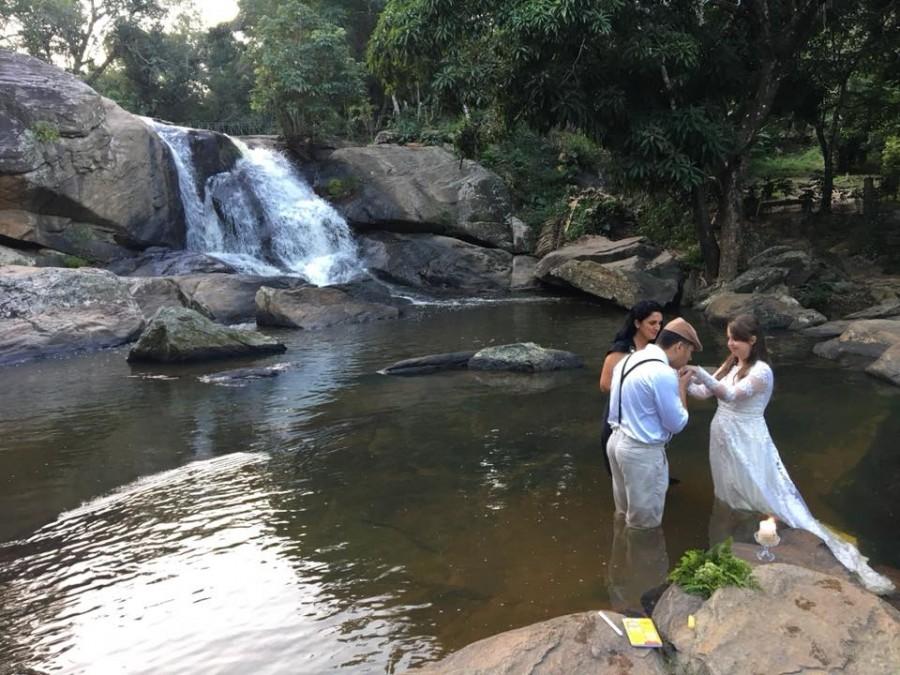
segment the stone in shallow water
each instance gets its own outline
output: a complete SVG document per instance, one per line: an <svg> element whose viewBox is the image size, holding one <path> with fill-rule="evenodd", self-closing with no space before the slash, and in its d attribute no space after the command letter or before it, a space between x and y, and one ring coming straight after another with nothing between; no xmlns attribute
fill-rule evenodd
<svg viewBox="0 0 900 675"><path fill-rule="evenodd" d="M518 372L542 372L585 367L580 356L570 352L544 348L535 343L529 342L489 347L478 351L470 360L468 364L469 369L476 370L494 370Z"/></svg>
<svg viewBox="0 0 900 675"><path fill-rule="evenodd" d="M386 319L398 318L401 314L395 306L355 298L344 290L334 287L309 287L290 289L276 289L262 286L256 294L256 324L263 325L307 329L317 329L337 325L354 324Z"/></svg>
<svg viewBox="0 0 900 675"><path fill-rule="evenodd" d="M282 353L286 350L285 345L257 332L235 329L217 324L195 311L186 308L162 307L150 322L129 354L128 362L146 361L163 363L197 361L260 354Z"/></svg>
<svg viewBox="0 0 900 675"><path fill-rule="evenodd" d="M242 385L254 380L273 378L288 370L293 370L300 366L296 363L279 363L271 366L243 368L217 372L197 377L202 383L235 386Z"/></svg>
<svg viewBox="0 0 900 675"><path fill-rule="evenodd" d="M467 368L470 359L475 355L475 351L455 352L430 355L403 360L390 365L378 372L382 374L406 376L425 374L446 370L457 370Z"/></svg>

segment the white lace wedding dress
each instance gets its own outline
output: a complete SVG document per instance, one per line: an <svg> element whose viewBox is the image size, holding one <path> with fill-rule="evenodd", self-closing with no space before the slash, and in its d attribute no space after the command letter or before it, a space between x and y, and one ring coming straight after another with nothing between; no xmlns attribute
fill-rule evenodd
<svg viewBox="0 0 900 675"><path fill-rule="evenodd" d="M758 360L743 379L737 380L738 366L734 367L722 380L717 380L702 368L697 368L694 383L689 386L689 394L700 399L715 396L718 400L718 407L710 428L710 463L716 497L733 508L756 511L772 515L794 528L807 530L822 539L841 564L858 575L866 588L877 594L890 593L894 588L890 580L874 571L867 563L867 559L852 544L836 537L814 518L786 470L771 437L763 415L773 391L774 378L771 366Z"/></svg>

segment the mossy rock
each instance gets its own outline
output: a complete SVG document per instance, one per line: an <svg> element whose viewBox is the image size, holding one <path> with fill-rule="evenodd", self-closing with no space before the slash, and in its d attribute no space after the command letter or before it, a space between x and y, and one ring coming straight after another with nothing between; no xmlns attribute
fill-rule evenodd
<svg viewBox="0 0 900 675"><path fill-rule="evenodd" d="M128 362L151 362L168 363L201 361L250 355L281 353L287 350L285 345L257 332L232 328L215 323L194 310L176 307L162 307L155 314L130 352Z"/></svg>

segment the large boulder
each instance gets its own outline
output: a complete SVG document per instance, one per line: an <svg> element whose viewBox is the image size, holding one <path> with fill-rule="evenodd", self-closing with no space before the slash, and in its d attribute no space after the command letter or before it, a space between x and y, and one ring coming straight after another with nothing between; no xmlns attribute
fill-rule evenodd
<svg viewBox="0 0 900 675"><path fill-rule="evenodd" d="M145 362L172 363L201 361L242 356L280 353L286 350L285 345L255 331L235 329L217 324L194 310L174 307L163 307L153 317L128 355L128 362Z"/></svg>
<svg viewBox="0 0 900 675"><path fill-rule="evenodd" d="M535 290L541 287L536 275L536 271L538 260L532 256L522 255L518 255L513 258L513 263L510 284L510 290L515 291L528 291Z"/></svg>
<svg viewBox="0 0 900 675"><path fill-rule="evenodd" d="M256 320L258 325L275 326L304 329L317 329L337 325L361 323L399 317L400 311L391 305L357 299L348 292L339 288L319 287L308 287L289 289L278 289L262 286L256 294Z"/></svg>
<svg viewBox="0 0 900 675"><path fill-rule="evenodd" d="M598 235L584 237L545 256L537 265L534 275L547 284L573 288L628 308L640 300L654 300L664 305L673 302L678 295L683 277L680 264L670 253L657 249L640 236L615 241Z"/></svg>
<svg viewBox="0 0 900 675"><path fill-rule="evenodd" d="M594 675L598 673L627 673L631 675L653 674L660 675L671 672L667 667L662 655L658 650L633 648L607 625L595 610L560 617L506 632L473 643L438 662L410 672L419 675L494 675L499 674L558 675ZM622 616L614 612L605 612L609 618L620 625Z"/></svg>
<svg viewBox="0 0 900 675"><path fill-rule="evenodd" d="M900 299L895 298L887 300L868 308L847 315L845 319L852 320L890 318L900 318Z"/></svg>
<svg viewBox="0 0 900 675"><path fill-rule="evenodd" d="M195 274L236 273L236 269L231 265L211 255L194 251L180 250L173 250L157 247L151 247L137 255L116 259L105 267L121 276L145 277L178 276Z"/></svg>
<svg viewBox="0 0 900 675"><path fill-rule="evenodd" d="M41 268L8 266L0 268L0 363L9 363L77 350L102 348L123 344L136 338L144 324L144 318L126 283L108 271L86 268L75 270L56 268Z"/></svg>
<svg viewBox="0 0 900 675"><path fill-rule="evenodd" d="M729 587L716 591L710 599L699 605L696 600L686 598L678 586L671 586L656 605L653 616L663 638L673 645L673 671L719 675L741 672L755 672L771 674L834 672L863 675L900 672L900 613L877 597L842 579L798 566L778 562L757 567L753 572L761 590L740 589ZM688 626L688 614L695 616L694 629Z"/></svg>
<svg viewBox="0 0 900 675"><path fill-rule="evenodd" d="M878 377L898 386L900 386L900 341L884 351L878 359L866 367L865 373Z"/></svg>
<svg viewBox="0 0 900 675"><path fill-rule="evenodd" d="M387 232L362 234L359 238L361 258L370 272L383 279L404 285L436 292L475 294L496 294L509 292L514 257L506 251L486 248L446 236L423 234L399 234Z"/></svg>
<svg viewBox="0 0 900 675"><path fill-rule="evenodd" d="M0 245L0 266L14 265L21 266L37 266L37 257L34 253Z"/></svg>
<svg viewBox="0 0 900 675"><path fill-rule="evenodd" d="M526 372L545 372L568 369L583 368L584 363L580 356L567 351L544 348L535 343L529 342L488 347L478 351L468 362L468 368L472 370Z"/></svg>
<svg viewBox="0 0 900 675"><path fill-rule="evenodd" d="M816 355L831 359L837 359L847 356L857 356L872 359L877 359L889 348L900 343L900 320L884 319L871 319L854 321L838 337L816 345L813 350Z"/></svg>
<svg viewBox="0 0 900 675"><path fill-rule="evenodd" d="M179 195L177 174L168 148L144 122L103 97L72 75L32 57L0 50L0 235L37 244L79 256L106 261L122 255L124 249L159 245L182 249L185 242L185 219Z"/></svg>
<svg viewBox="0 0 900 675"><path fill-rule="evenodd" d="M794 298L784 293L737 293L726 292L716 294L707 300L705 310L706 318L714 323L725 324L739 314L753 314L763 329L779 329L800 330L825 323L826 317L814 310L805 308Z"/></svg>
<svg viewBox="0 0 900 675"><path fill-rule="evenodd" d="M384 144L337 149L322 165L316 180L317 190L336 202L335 206L350 223L359 229L388 229L396 231L447 235L491 247L497 247L513 252L527 252L530 241L522 230L522 223L512 219L508 189L498 176L471 160L461 160L450 152L438 146L418 147Z"/></svg>
<svg viewBox="0 0 900 675"><path fill-rule="evenodd" d="M161 277L151 277L147 278L125 278L124 280L127 285L132 296L139 305L143 315L148 320L154 316L161 307L186 307L190 304L188 299L181 290L175 279Z"/></svg>
<svg viewBox="0 0 900 675"><path fill-rule="evenodd" d="M264 285L273 288L298 288L306 285L305 281L298 277L264 277L236 274L200 274L174 278L187 301L187 305L218 322L228 324L255 322L257 313L256 293Z"/></svg>

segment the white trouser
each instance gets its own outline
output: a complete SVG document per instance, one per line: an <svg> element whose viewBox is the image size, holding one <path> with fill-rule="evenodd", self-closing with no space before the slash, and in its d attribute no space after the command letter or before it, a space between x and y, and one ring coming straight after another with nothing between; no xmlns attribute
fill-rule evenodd
<svg viewBox="0 0 900 675"><path fill-rule="evenodd" d="M612 473L613 490L616 512L624 514L626 526L636 528L653 528L661 525L664 510L666 493L669 482L669 475L664 443L650 445L632 439L616 427L607 445L607 451Z"/></svg>

